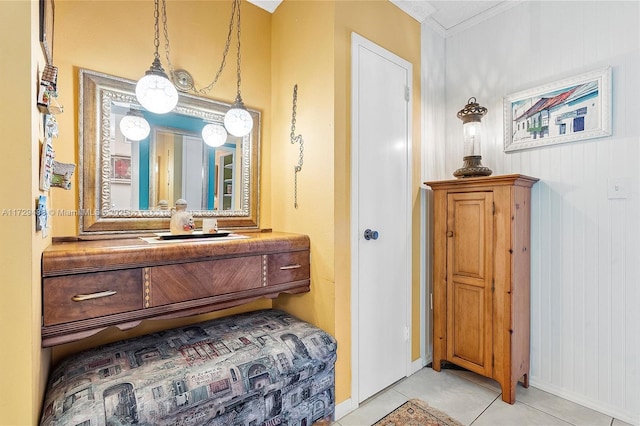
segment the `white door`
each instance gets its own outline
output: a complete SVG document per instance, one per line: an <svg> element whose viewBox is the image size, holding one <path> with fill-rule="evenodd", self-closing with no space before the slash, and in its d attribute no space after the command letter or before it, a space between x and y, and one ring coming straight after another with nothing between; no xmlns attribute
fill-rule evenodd
<svg viewBox="0 0 640 426"><path fill-rule="evenodd" d="M359 403L398 380L406 376L410 365L410 267L411 261L410 178L410 130L411 126L410 101L412 70L411 64L356 34L352 34L352 210L351 214L352 268L352 320L353 324L352 395Z"/></svg>
<svg viewBox="0 0 640 426"><path fill-rule="evenodd" d="M185 199L189 210L200 210L204 204L206 207L206 198L204 201L203 186L204 179L203 172L203 163L204 154L203 143L201 139L191 136L184 135L182 138L182 185L181 187L182 191L181 198Z"/></svg>

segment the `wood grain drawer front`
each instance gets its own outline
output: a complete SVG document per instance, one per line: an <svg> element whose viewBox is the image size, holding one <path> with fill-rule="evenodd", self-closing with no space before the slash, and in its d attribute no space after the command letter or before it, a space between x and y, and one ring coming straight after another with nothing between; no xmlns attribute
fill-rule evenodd
<svg viewBox="0 0 640 426"><path fill-rule="evenodd" d="M267 285L273 285L310 279L310 255L309 251L298 251L267 255Z"/></svg>
<svg viewBox="0 0 640 426"><path fill-rule="evenodd" d="M257 288L262 285L261 256L248 256L244 257L161 266L148 268L148 276L145 280L145 292L149 295L144 307L151 307L237 292Z"/></svg>
<svg viewBox="0 0 640 426"><path fill-rule="evenodd" d="M124 270L92 273L43 278L43 298L44 302L43 313L43 320L45 326L98 317L141 309L143 305L142 278L142 270L138 268Z"/></svg>

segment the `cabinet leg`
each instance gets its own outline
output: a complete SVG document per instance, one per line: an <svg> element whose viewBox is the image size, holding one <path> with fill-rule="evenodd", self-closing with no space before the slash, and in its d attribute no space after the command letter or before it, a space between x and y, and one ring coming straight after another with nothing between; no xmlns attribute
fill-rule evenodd
<svg viewBox="0 0 640 426"><path fill-rule="evenodd" d="M434 339L433 351L432 364L432 369L437 372L441 371L441 362L446 359L446 340L441 336Z"/></svg>
<svg viewBox="0 0 640 426"><path fill-rule="evenodd" d="M503 385L501 383L502 395L502 400L507 403L513 405L516 401L516 384L508 382L509 383L507 383Z"/></svg>
<svg viewBox="0 0 640 426"><path fill-rule="evenodd" d="M500 383L502 393L502 400L510 404L514 404L516 401L516 390L518 385L519 379L517 379L513 382L510 381L504 384ZM522 377L522 384L524 388L529 388L529 373L525 373Z"/></svg>
<svg viewBox="0 0 640 426"><path fill-rule="evenodd" d="M433 370L438 372L441 371L441 360L439 359L434 359L432 362L432 368Z"/></svg>

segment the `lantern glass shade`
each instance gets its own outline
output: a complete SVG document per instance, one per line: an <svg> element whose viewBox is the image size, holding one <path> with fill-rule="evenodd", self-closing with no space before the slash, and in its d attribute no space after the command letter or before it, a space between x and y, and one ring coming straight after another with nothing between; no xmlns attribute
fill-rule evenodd
<svg viewBox="0 0 640 426"><path fill-rule="evenodd" d="M456 170L453 175L458 178L463 178L485 176L490 176L492 173L491 169L482 165L481 160L481 148L483 131L481 121L482 117L487 114L488 109L478 104L475 97L470 97L465 107L457 113L457 117L463 121L463 149L464 153L463 160L463 167Z"/></svg>
<svg viewBox="0 0 640 426"><path fill-rule="evenodd" d="M481 156L482 130L482 125L480 121L471 121L463 124L463 136L464 156Z"/></svg>
<svg viewBox="0 0 640 426"><path fill-rule="evenodd" d="M202 130L202 136L204 141L208 146L215 147L220 147L226 142L228 134L224 127L218 124L208 123L210 124L206 124Z"/></svg>
<svg viewBox="0 0 640 426"><path fill-rule="evenodd" d="M135 89L136 97L142 106L149 111L159 114L164 114L170 112L176 107L178 100L178 93L172 82L162 73L148 72L137 83Z"/></svg>
<svg viewBox="0 0 640 426"><path fill-rule="evenodd" d="M126 139L133 141L139 141L144 139L150 134L150 126L146 119L142 115L139 111L129 111L122 119L120 122L119 127Z"/></svg>

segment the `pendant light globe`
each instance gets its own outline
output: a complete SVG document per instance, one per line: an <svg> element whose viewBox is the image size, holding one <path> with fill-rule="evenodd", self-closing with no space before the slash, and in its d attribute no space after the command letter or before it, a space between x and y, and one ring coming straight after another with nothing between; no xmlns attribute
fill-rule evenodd
<svg viewBox="0 0 640 426"><path fill-rule="evenodd" d="M253 120L250 114L246 109L239 93L238 94L235 101L225 115L224 122L225 127L229 133L237 137L243 137L250 133L253 127Z"/></svg>
<svg viewBox="0 0 640 426"><path fill-rule="evenodd" d="M164 114L173 110L176 106L178 102L178 94L177 90L164 71L158 58L155 58L150 69L145 74L137 83L135 90L137 100L144 108L151 112L159 114Z"/></svg>

